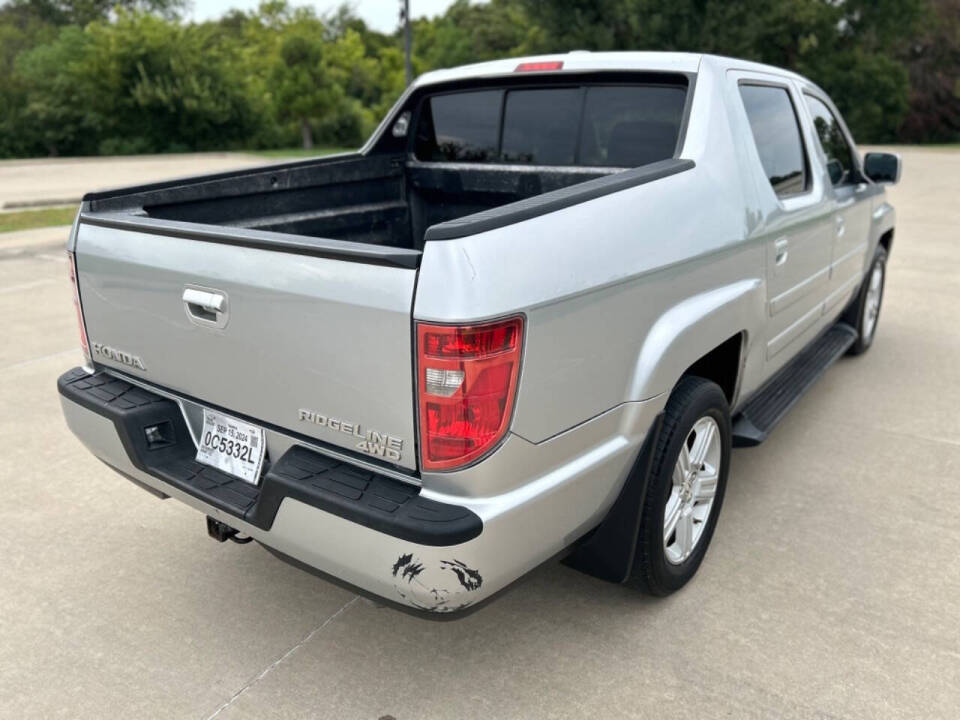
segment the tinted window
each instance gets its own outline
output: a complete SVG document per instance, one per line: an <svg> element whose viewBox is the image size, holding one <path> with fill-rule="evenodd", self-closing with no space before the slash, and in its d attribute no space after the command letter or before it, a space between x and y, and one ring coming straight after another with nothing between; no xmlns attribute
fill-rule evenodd
<svg viewBox="0 0 960 720"><path fill-rule="evenodd" d="M511 163L528 163L542 165L571 165L575 163L577 129L579 120L580 90L575 88L512 91L507 93L504 114L501 160Z"/></svg>
<svg viewBox="0 0 960 720"><path fill-rule="evenodd" d="M778 87L751 85L741 85L740 90L762 166L774 190L779 197L803 192L806 188L806 164L798 122L790 96L786 89Z"/></svg>
<svg viewBox="0 0 960 720"><path fill-rule="evenodd" d="M815 130L827 161L827 166L833 186L851 182L853 166L851 149L836 118L826 105L820 100L807 94L805 98L813 120Z"/></svg>
<svg viewBox="0 0 960 720"><path fill-rule="evenodd" d="M636 167L672 157L679 137L687 91L682 85L640 85L549 87L474 91L432 96L424 101L417 123L414 152L418 159L427 161L494 162L545 165L570 165Z"/></svg>
<svg viewBox="0 0 960 720"><path fill-rule="evenodd" d="M416 154L421 160L490 162L497 156L502 91L496 90L433 96L424 105L418 126L416 142Z"/></svg>
<svg viewBox="0 0 960 720"><path fill-rule="evenodd" d="M634 86L604 87L589 87L586 95L580 141L580 164L593 166L636 167L672 157L678 139L686 95L685 88L665 86Z"/></svg>

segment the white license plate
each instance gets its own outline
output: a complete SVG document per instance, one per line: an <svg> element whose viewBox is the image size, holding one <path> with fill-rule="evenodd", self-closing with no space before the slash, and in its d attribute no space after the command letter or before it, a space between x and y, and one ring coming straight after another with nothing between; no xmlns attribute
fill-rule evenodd
<svg viewBox="0 0 960 720"><path fill-rule="evenodd" d="M196 458L198 462L211 466L253 485L258 485L265 454L264 432L262 428L213 410L204 409L204 423Z"/></svg>

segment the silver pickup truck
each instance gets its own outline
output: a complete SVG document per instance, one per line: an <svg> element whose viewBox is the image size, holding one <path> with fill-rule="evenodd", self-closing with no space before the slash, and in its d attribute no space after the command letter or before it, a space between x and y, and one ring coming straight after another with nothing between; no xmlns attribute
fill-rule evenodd
<svg viewBox="0 0 960 720"><path fill-rule="evenodd" d="M286 560L403 606L444 614L475 606L550 557L561 555L575 568L661 596L679 589L697 572L717 524L734 446L759 444L802 393L840 356L867 351L874 337L894 230L894 211L884 198L884 185L899 180L900 158L884 152L860 156L835 106L818 86L793 73L744 61L687 53L581 53L499 61L424 74L403 96L360 152L86 195L68 243L85 366L65 373L58 382L66 423L95 456L150 493L183 501L206 515L208 532L218 540L256 541Z"/></svg>

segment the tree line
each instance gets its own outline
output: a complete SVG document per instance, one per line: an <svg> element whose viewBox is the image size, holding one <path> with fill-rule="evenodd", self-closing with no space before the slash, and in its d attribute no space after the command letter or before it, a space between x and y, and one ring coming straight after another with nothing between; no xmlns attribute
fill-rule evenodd
<svg viewBox="0 0 960 720"><path fill-rule="evenodd" d="M401 32L384 34L368 28L346 5L325 16L281 0L266 0L253 12L232 11L211 22L184 21L184 0L8 0L0 6L0 157L117 154L323 145L358 147L405 87ZM441 16L413 21L414 73L499 57L574 50L690 50L732 55L794 69L818 82L837 102L859 142L955 142L960 140L960 0L494 0L481 4L458 0Z"/></svg>

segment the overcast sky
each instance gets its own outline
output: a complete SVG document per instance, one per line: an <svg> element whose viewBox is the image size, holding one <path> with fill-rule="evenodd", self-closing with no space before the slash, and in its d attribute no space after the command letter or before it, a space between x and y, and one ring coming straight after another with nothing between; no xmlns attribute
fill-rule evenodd
<svg viewBox="0 0 960 720"><path fill-rule="evenodd" d="M383 32L390 32L398 28L400 0L347 0L347 4L373 29ZM192 0L193 10L187 15L196 20L216 19L230 9L253 10L259 5L259 0ZM411 16L416 17L441 15L454 0L410 0ZM343 4L343 0L290 0L292 5L311 5L321 14L335 9Z"/></svg>

